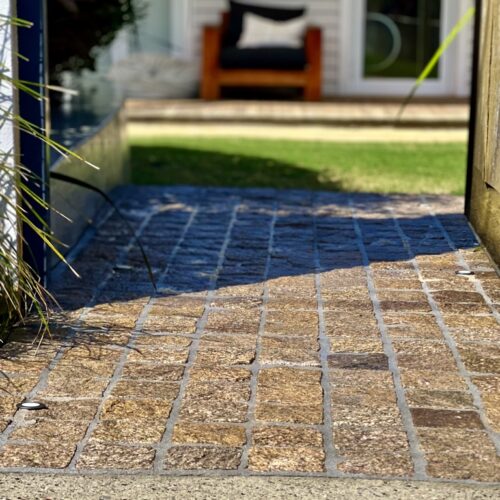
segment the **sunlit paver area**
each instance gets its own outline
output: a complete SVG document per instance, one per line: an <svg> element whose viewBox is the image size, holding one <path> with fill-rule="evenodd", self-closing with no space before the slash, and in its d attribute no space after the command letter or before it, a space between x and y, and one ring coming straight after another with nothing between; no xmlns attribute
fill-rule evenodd
<svg viewBox="0 0 500 500"><path fill-rule="evenodd" d="M32 344L32 329L19 330L0 352L1 416L0 467L5 471L99 472L103 471L167 474L258 474L468 480L500 483L500 281L490 261L479 247L462 214L461 198L363 195L288 191L173 188L127 188L115 193L125 214L132 221L150 259L158 290L152 287L137 244L115 213L105 214L74 263L81 280L66 272L57 274L53 288L64 310L54 320L53 333L38 347ZM18 410L15 405L25 398L45 403L47 409L36 411Z"/></svg>

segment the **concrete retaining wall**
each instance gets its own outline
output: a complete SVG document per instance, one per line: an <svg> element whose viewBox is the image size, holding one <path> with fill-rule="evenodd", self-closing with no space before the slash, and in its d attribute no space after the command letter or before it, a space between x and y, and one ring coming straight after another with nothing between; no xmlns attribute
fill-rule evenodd
<svg viewBox="0 0 500 500"><path fill-rule="evenodd" d="M129 171L128 148L125 136L124 113L120 110L110 116L93 135L71 149L92 163L100 167L98 171L73 158L63 158L56 162L51 170L63 174L82 180L102 190L107 192L119 185L129 182ZM78 186L73 185L57 180L51 180L51 203L55 210L52 214L51 225L57 239L66 245L65 252L75 244L103 206L105 202L98 194ZM72 222L69 222L55 212L57 211L70 218Z"/></svg>

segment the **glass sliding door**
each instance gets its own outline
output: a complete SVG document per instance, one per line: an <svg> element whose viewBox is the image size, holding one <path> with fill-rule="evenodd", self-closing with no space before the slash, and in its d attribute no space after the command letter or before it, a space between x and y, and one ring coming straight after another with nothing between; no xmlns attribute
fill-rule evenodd
<svg viewBox="0 0 500 500"><path fill-rule="evenodd" d="M388 79L415 78L419 75L438 47L440 43L442 7L440 0L366 0L364 18L365 27L363 73L364 78L381 78ZM438 78L440 69L438 65L429 78Z"/></svg>
<svg viewBox="0 0 500 500"><path fill-rule="evenodd" d="M346 95L401 97L407 95L415 81L445 37L470 7L472 0L340 0L342 5L341 34L341 49L339 69L339 94ZM470 48L473 26L471 25L462 31L441 58L437 67L419 89L419 96L468 96L470 73Z"/></svg>

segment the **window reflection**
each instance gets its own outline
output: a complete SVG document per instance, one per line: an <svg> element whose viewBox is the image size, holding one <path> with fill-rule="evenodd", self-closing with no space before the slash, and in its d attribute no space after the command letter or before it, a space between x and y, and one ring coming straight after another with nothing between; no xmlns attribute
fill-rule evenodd
<svg viewBox="0 0 500 500"><path fill-rule="evenodd" d="M364 77L405 78L417 78L439 46L440 42L441 8L441 1L437 0L367 0L366 4L365 25L365 48ZM437 78L439 73L438 65L429 78Z"/></svg>

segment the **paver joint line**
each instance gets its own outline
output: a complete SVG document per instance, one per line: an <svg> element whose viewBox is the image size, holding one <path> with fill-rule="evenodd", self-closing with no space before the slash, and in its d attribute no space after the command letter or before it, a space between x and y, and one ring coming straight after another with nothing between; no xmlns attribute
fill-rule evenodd
<svg viewBox="0 0 500 500"><path fill-rule="evenodd" d="M498 457L500 455L500 432L495 432L492 428L486 415L480 392L472 380L470 372L465 367L455 342L450 334L448 329L437 304L432 296L432 292L424 285L424 289L429 298L434 313L442 329L443 335L447 344L452 352L460 372L466 381L468 388L474 399L474 403L479 412L482 423L495 445ZM435 225L439 228L451 249L453 250L459 264L465 269L471 271L470 267L465 260L460 254L456 246L432 209L428 211L432 215ZM473 274L472 279L475 288L482 296L490 308L498 323L500 324L500 314L476 277ZM418 264L413 260L415 267L419 271ZM407 243L410 253L413 255L410 245ZM422 197L423 202L426 203L425 197Z"/></svg>
<svg viewBox="0 0 500 500"><path fill-rule="evenodd" d="M240 465L238 470L243 471L248 468L249 455L252 445L253 436L252 432L256 426L255 417L257 395L258 379L259 372L262 367L260 362L261 346L261 339L264 332L267 314L267 306L269 298L269 292L266 284L269 274L274 238L274 230L277 218L277 208L274 203L272 217L270 224L269 237L267 252L266 263L264 273L263 300L258 333L256 341L255 357L251 365L251 372L250 389L251 393L248 407L246 429L246 442L242 454Z"/></svg>
<svg viewBox="0 0 500 500"><path fill-rule="evenodd" d="M38 382L29 393L25 395L25 400L31 400L35 399L40 390L47 384L48 377L51 371L57 364L63 354L69 349L63 343L51 361L48 367L43 369ZM111 277L111 269L99 284L92 296L88 304L85 305L76 323L75 328L85 320L85 316L91 309L99 293L104 287ZM5 445L17 422L20 409L13 417L11 423L5 428L0 437L0 448ZM136 235L140 233L147 223L147 219L138 229L137 233L129 239L128 243L123 249L118 260L125 255L135 242ZM108 210L98 225L98 228L103 226L107 222L114 212L114 210ZM72 328L73 335L69 338L73 337L75 330Z"/></svg>
<svg viewBox="0 0 500 500"><path fill-rule="evenodd" d="M427 463L425 457L420 448L404 389L401 380L401 376L397 362L396 354L390 337L387 332L382 313L381 308L370 267L370 263L365 244L363 238L363 234L358 221L358 217L351 201L350 203L355 231L358 238L358 242L364 265L368 287L383 343L384 351L388 358L389 368L391 372L396 394L397 402L410 447L410 452L413 462L416 479L428 479L426 469Z"/></svg>
<svg viewBox="0 0 500 500"><path fill-rule="evenodd" d="M315 242L314 246L316 271L315 274L315 282L318 306L320 351L322 374L324 429L323 436L326 453L325 467L328 474L341 474L338 470L338 464L340 459L337 455L334 444L333 433L333 422L331 408L330 376L328 362L328 357L331 350L329 341L325 331L325 323L320 272L321 274L321 260L318 245L318 237L317 218L315 212L314 217L314 224Z"/></svg>
<svg viewBox="0 0 500 500"><path fill-rule="evenodd" d="M92 434L98 423L105 403L111 394L123 372L123 369L129 353L129 349L134 349L138 334L141 332L145 321L155 301L154 297L148 301L144 307L134 327L133 333L128 344L123 350L122 354L111 379L104 393L100 404L94 418L88 428L85 436L77 449L69 466L69 470L75 469L84 448L88 443ZM176 245L167 261L165 268L160 276L157 285L159 290L163 284L163 281L171 265L173 259L177 253L183 240L197 213L197 208L195 208L188 219ZM144 219L139 235L147 227L155 213L152 210L149 215Z"/></svg>
<svg viewBox="0 0 500 500"><path fill-rule="evenodd" d="M176 422L178 421L181 404L189 380L190 370L196 358L201 336L204 330L207 320L210 301L212 300L217 278L221 268L230 238L231 232L237 216L238 204L235 204L231 211L231 216L218 257L217 266L211 278L209 292L206 298L205 309L202 316L198 322L196 332L191 344L188 357L178 395L173 404L166 427L155 458L154 468L156 472L162 471L164 467L165 457L168 449L172 447L172 439Z"/></svg>

